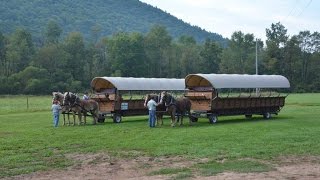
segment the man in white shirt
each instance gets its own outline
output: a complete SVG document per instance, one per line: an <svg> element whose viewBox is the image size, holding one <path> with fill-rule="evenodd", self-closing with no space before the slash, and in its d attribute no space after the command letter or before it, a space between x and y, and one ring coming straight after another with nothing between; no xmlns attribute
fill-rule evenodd
<svg viewBox="0 0 320 180"><path fill-rule="evenodd" d="M149 127L153 128L154 126L155 128L156 118L156 106L157 106L159 105L155 102L154 97L150 97L152 98L148 101L147 106L149 110Z"/></svg>

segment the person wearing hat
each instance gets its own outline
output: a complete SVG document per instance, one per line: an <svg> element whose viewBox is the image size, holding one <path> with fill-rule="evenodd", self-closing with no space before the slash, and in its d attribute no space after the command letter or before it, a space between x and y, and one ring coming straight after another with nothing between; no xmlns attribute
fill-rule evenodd
<svg viewBox="0 0 320 180"><path fill-rule="evenodd" d="M55 100L53 100L53 103L51 108L52 110L53 115L53 119L54 127L58 127L59 122L59 118L61 107L59 103L59 101Z"/></svg>

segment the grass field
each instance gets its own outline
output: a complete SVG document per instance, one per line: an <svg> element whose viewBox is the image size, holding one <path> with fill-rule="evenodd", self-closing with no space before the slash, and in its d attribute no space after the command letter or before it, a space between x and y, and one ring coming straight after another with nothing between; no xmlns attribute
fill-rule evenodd
<svg viewBox="0 0 320 180"><path fill-rule="evenodd" d="M190 168L196 169L204 176L226 171L249 172L269 171L274 167L261 162L266 161L272 161L281 156L320 156L320 94L290 94L286 100L286 105L278 115L269 120L265 120L260 116L255 116L251 119L246 119L242 116L219 117L219 122L213 125L209 124L207 119L199 119L199 122L189 127L186 120L184 126L171 128L169 124L169 119L165 119L165 125L160 128L151 129L147 127L147 116L131 117L123 117L123 123L115 124L109 119L104 124L92 125L90 117L86 126L64 127L53 128L52 118L50 109L51 105L51 96L29 96L27 101L27 96L0 96L0 178L55 168L60 169L71 165L75 162L65 157L71 153L92 153L107 152L118 158L130 158L143 155L155 157L164 156L180 156L187 159L202 158L209 158L208 163L199 163ZM188 177L192 172L188 169L179 169L174 172L180 172ZM168 174L173 173L168 169L163 169L152 174ZM219 163L219 159L225 159L224 163Z"/></svg>

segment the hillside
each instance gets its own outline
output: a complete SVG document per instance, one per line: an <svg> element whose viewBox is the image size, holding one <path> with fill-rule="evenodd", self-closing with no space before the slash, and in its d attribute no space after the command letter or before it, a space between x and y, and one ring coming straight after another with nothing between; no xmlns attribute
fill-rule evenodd
<svg viewBox="0 0 320 180"><path fill-rule="evenodd" d="M32 33L34 37L39 37L43 36L43 32L49 20L54 20L62 27L64 35L73 31L80 31L88 41L93 38L93 29L97 29L96 34L98 37L107 36L119 31L128 32L140 32L144 33L149 31L150 27L156 24L164 25L173 37L177 37L181 35L189 35L194 37L197 41L202 42L207 38L217 41L225 47L227 40L218 34L208 32L196 26L192 26L161 10L136 0L92 0L88 1L72 0L12 0L1 2L0 11L0 31L3 33L12 33L16 28L21 27L25 28Z"/></svg>

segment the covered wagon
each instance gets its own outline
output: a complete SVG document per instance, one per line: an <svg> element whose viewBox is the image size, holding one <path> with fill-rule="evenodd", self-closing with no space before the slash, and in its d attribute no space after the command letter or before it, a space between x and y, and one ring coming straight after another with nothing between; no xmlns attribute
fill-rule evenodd
<svg viewBox="0 0 320 180"><path fill-rule="evenodd" d="M191 100L192 106L191 108L194 115L197 116L204 115L208 118L210 123L216 123L218 116L229 115L244 115L248 118L255 114L258 115L263 115L264 118L270 118L272 114L277 114L285 104L285 99L287 96L286 89L290 88L290 83L286 77L279 75L251 75L229 74L191 74L185 77L185 83L187 90L185 96Z"/></svg>
<svg viewBox="0 0 320 180"><path fill-rule="evenodd" d="M180 93L184 92L185 86L184 79L153 78L142 78L120 77L95 77L91 82L91 87L94 92L92 99L96 100L99 104L99 122L104 122L105 118L109 115L112 117L114 122L118 123L122 121L122 116L139 115L147 115L148 111L144 104L145 95L151 93L159 93L162 91L168 91L174 93Z"/></svg>

